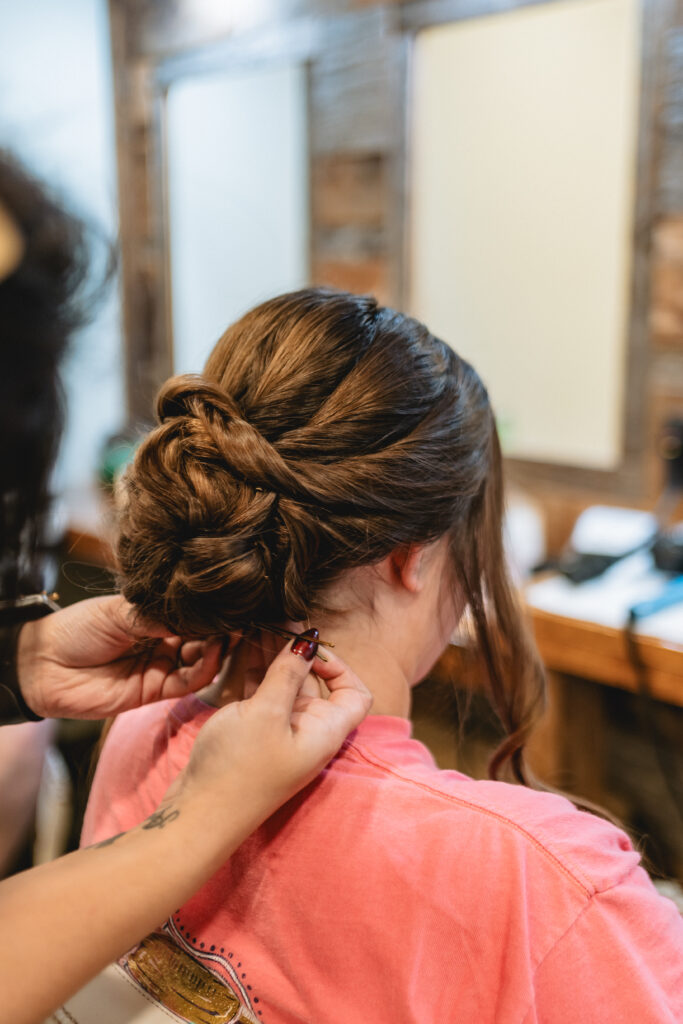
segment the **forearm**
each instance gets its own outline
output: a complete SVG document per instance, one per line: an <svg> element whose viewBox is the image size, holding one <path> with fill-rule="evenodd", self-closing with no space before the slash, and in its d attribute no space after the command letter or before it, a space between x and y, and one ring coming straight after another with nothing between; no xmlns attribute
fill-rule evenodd
<svg viewBox="0 0 683 1024"><path fill-rule="evenodd" d="M184 903L213 873L259 823L236 794L219 818L229 823L222 836L205 828L208 815L216 822L215 807L211 808L200 798L163 804L165 825L161 828L149 822L101 846L84 849L0 883L0 985L4 1018L16 1024L36 1024L108 964L163 922L176 908Z"/></svg>

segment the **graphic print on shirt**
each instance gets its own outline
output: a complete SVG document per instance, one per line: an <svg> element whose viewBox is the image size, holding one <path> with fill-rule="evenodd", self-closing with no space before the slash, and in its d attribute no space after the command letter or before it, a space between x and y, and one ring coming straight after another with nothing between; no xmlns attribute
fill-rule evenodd
<svg viewBox="0 0 683 1024"><path fill-rule="evenodd" d="M261 1012L255 1010L248 990L230 959L232 955L224 956L213 947L209 951L199 950L190 945L173 920L169 920L160 931L151 934L118 962L125 972L143 991L177 1019L188 1024L262 1024Z"/></svg>

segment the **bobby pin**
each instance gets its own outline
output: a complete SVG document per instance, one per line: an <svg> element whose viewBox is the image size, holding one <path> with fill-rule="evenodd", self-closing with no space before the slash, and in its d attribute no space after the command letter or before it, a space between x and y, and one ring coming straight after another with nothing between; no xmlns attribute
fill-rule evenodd
<svg viewBox="0 0 683 1024"><path fill-rule="evenodd" d="M285 639L294 640L299 639L299 634L281 628L273 625L257 623L253 623L254 628L269 631ZM316 641L319 646L325 646L333 649L335 645L333 642L319 639ZM327 660L319 651L317 656L323 661Z"/></svg>

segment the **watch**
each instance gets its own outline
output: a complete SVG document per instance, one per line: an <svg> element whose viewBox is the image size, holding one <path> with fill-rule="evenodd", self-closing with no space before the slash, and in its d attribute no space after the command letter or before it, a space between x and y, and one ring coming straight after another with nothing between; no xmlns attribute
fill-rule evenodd
<svg viewBox="0 0 683 1024"><path fill-rule="evenodd" d="M57 595L43 592L19 597L18 599L0 601L0 724L12 724L24 721L41 721L42 717L31 710L24 700L19 683L16 660L19 635L24 624L56 611L60 608L56 601Z"/></svg>

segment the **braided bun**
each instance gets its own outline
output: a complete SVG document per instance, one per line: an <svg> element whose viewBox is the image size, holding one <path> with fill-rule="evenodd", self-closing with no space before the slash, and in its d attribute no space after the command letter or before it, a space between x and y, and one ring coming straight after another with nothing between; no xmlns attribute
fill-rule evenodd
<svg viewBox="0 0 683 1024"><path fill-rule="evenodd" d="M462 519L485 479L493 423L485 391L471 368L415 321L378 307L374 300L317 289L280 297L258 307L227 331L210 357L203 375L172 378L157 397L158 427L145 439L127 476L125 501L121 512L118 554L124 595L143 612L184 636L211 636L255 622L301 621L325 605L325 593L340 571L380 560L399 545L436 539Z"/></svg>
<svg viewBox="0 0 683 1024"><path fill-rule="evenodd" d="M268 442L242 416L231 396L200 377L184 376L167 381L156 400L159 425L142 444L126 480L125 496L120 516L118 555L125 597L149 615L182 635L199 637L220 634L246 622L282 618L285 613L277 582L279 563L288 561L287 538L277 515L278 496L272 485L288 475L286 466Z"/></svg>

